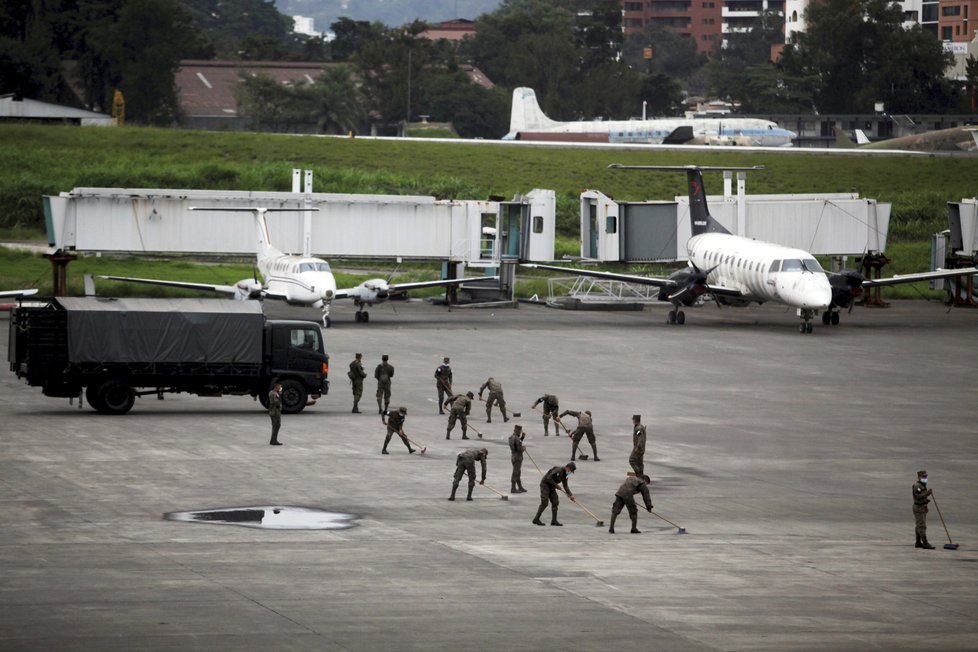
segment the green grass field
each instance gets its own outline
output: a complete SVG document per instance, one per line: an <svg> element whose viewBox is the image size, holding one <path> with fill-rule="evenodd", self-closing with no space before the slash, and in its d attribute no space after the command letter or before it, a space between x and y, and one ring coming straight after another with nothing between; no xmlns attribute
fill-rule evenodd
<svg viewBox="0 0 978 652"><path fill-rule="evenodd" d="M292 167L313 169L316 191L432 195L439 198L480 199L495 195L508 198L536 187L556 190L560 254L577 252L578 196L582 189L594 188L621 200L668 199L685 192L684 174L609 170L608 164L647 165L764 165L767 169L748 175L749 193L854 192L894 204L887 254L894 260L890 274L927 268L930 234L946 228L945 203L974 195L974 179L978 178L978 157L953 158L928 156L865 157L746 152L653 152L507 146L487 143L380 141L349 138L128 128L92 128L4 124L0 132L0 238L44 238L41 196L81 187L182 188L289 191ZM80 292L82 273L104 273L228 283L251 275L251 267L86 258L71 265L72 291ZM50 286L48 262L4 251L0 256L0 276L3 287ZM530 275L517 286L521 294L532 295L540 282ZM720 174L707 173L708 192L720 192ZM109 286L113 292L145 294L153 289ZM422 277L438 276L435 265L411 271ZM886 289L888 296L919 296L915 290Z"/></svg>

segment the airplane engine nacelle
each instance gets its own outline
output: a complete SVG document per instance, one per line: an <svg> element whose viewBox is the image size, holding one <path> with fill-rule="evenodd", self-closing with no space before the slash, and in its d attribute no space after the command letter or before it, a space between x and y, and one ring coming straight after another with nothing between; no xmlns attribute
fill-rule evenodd
<svg viewBox="0 0 978 652"><path fill-rule="evenodd" d="M235 284L236 292L235 299L239 300L254 299L260 298L263 290L262 284L256 280L251 278L247 278L241 280Z"/></svg>

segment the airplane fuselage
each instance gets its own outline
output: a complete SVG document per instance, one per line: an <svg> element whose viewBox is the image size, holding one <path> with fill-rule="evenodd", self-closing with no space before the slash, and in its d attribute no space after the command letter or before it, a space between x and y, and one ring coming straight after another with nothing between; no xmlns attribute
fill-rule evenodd
<svg viewBox="0 0 978 652"><path fill-rule="evenodd" d="M692 128L694 144L740 145L771 147L790 146L797 134L781 128L775 123L760 119L744 118L716 119L699 119L664 118L664 119L604 121L560 122L532 129L535 133L558 134L607 134L610 143L660 144L678 128L688 126ZM514 139L516 134L507 134L504 139Z"/></svg>
<svg viewBox="0 0 978 652"><path fill-rule="evenodd" d="M689 261L702 270L711 270L707 278L709 284L738 290L744 294L743 300L760 302L775 301L805 311L819 311L828 309L832 299L832 290L826 274L814 257L806 251L728 234L706 233L691 237L686 244Z"/></svg>
<svg viewBox="0 0 978 652"><path fill-rule="evenodd" d="M306 305L320 306L331 301L336 293L336 281L327 262L317 258L283 254L267 258L259 261L259 268L265 280L265 291L270 296L284 299L287 303Z"/></svg>

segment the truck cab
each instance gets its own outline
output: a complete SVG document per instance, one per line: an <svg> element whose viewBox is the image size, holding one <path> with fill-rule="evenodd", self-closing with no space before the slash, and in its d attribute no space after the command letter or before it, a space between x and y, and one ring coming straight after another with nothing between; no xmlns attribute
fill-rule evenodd
<svg viewBox="0 0 978 652"><path fill-rule="evenodd" d="M269 387L257 397L267 408L268 394L273 380L278 379L282 384L283 411L287 413L299 412L305 405L312 403L322 395L328 393L328 357L325 353L322 336L319 326L313 322L276 320L266 322L265 354Z"/></svg>

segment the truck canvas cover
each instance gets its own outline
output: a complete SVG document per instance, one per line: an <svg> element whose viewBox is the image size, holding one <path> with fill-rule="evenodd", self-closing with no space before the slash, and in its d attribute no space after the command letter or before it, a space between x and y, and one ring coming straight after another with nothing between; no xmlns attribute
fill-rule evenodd
<svg viewBox="0 0 978 652"><path fill-rule="evenodd" d="M68 313L68 346L69 360L75 363L121 362L148 363L257 364L261 362L264 315L259 302L249 301L187 299L104 299L87 297L83 298L56 298L55 303Z"/></svg>

